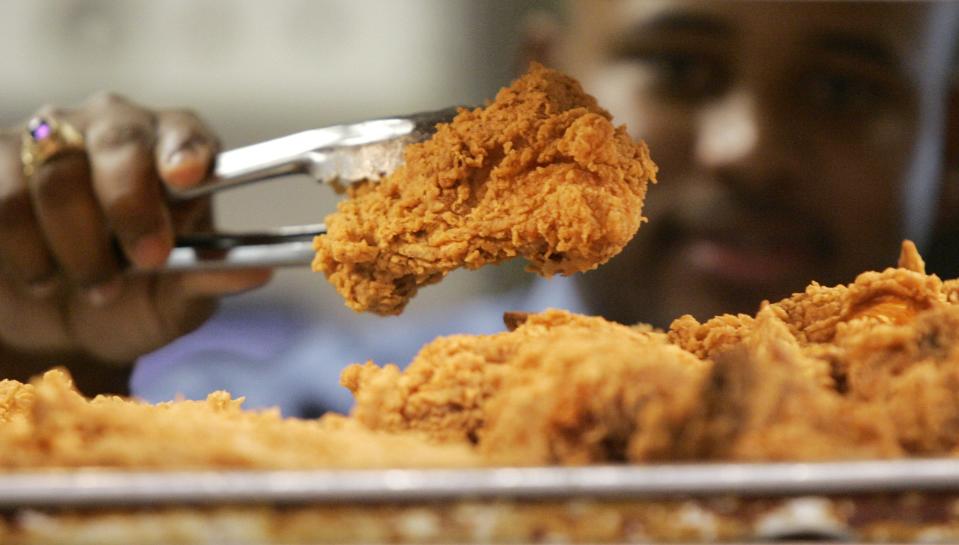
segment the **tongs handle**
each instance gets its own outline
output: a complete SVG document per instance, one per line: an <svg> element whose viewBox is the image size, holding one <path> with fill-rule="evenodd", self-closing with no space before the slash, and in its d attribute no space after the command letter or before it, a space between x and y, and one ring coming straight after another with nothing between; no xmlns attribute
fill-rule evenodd
<svg viewBox="0 0 959 545"><path fill-rule="evenodd" d="M266 267L271 268L309 265L314 257L313 237L327 233L324 223L298 226L282 227L274 230L251 233L232 233L214 232L179 236L163 270L168 271L213 270Z"/></svg>
<svg viewBox="0 0 959 545"><path fill-rule="evenodd" d="M249 164L238 167L229 167L230 163L227 159L232 154L249 154L255 157L255 153L245 147L220 153L216 159L214 175L202 185L194 188L170 192L174 200L188 200L214 194L220 191L252 183L269 180L289 175L302 174L308 173L309 163L307 157L301 156L286 158L266 158L260 163ZM247 148L253 148L263 144L256 144Z"/></svg>
<svg viewBox="0 0 959 545"><path fill-rule="evenodd" d="M403 150L407 144L424 140L433 134L438 123L450 121L458 112L459 106L436 111L309 130L220 153L217 157L211 178L200 186L184 190L169 189L169 199L176 201L194 199L239 186L294 174L307 174L319 182L332 183L339 181L350 183L365 179L375 180L391 172L402 162ZM324 224L285 227L260 233L208 233L177 238L174 250L162 270L229 269L233 268L299 266L310 264L314 255L312 238L326 232Z"/></svg>
<svg viewBox="0 0 959 545"><path fill-rule="evenodd" d="M319 182L330 183L340 180L349 183L365 179L377 179L393 171L402 161L403 149L407 144L425 140L433 134L437 123L450 121L458 112L459 106L441 110L333 126L309 130L223 152L217 156L212 177L200 186L187 189L170 189L170 197L175 200L191 199L247 184L294 174L307 174Z"/></svg>
<svg viewBox="0 0 959 545"><path fill-rule="evenodd" d="M328 162L337 151L397 139L410 133L412 125L408 120L388 119L305 131L267 141L222 152L216 157L214 170L210 178L199 186L187 189L170 189L170 197L174 200L187 200L201 197L250 183L260 182L292 174L308 174L320 181L332 181L329 173L323 173L314 167ZM371 134L381 140L372 140Z"/></svg>

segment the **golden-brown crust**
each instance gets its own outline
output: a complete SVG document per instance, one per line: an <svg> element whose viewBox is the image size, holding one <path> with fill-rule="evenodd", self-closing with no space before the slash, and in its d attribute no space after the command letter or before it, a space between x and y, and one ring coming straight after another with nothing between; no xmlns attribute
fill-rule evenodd
<svg viewBox="0 0 959 545"><path fill-rule="evenodd" d="M726 314L715 317L702 324L689 314L677 318L670 326L668 334L669 341L702 359L711 359L718 353L728 349L741 342L743 337L753 326L753 317L741 314L737 315Z"/></svg>
<svg viewBox="0 0 959 545"><path fill-rule="evenodd" d="M499 464L580 464L636 461L668 460L672 458L676 437L697 405L699 384L707 368L703 362L678 348L665 343L662 337L638 335L600 335L594 331L580 330L534 339L518 350L500 390L487 404L484 425L479 431L479 447L485 457Z"/></svg>
<svg viewBox="0 0 959 545"><path fill-rule="evenodd" d="M878 414L876 418L885 418L893 424L899 442L907 453L918 455L944 455L959 446L959 335L959 306L937 305L932 309L918 313L911 323L880 323L869 326L860 324L847 330L837 339L838 359L846 374L847 395L858 403L871 407Z"/></svg>
<svg viewBox="0 0 959 545"><path fill-rule="evenodd" d="M202 401L179 401L152 405L112 396L82 397L74 388L66 372L53 370L27 384L11 381L0 381L0 469L49 467L202 468L274 468L446 466L479 465L479 458L463 445L434 446L415 434L389 434L371 431L351 420L330 416L314 421L281 418L277 410L253 412L240 409L243 399L234 399L224 392L215 392Z"/></svg>
<svg viewBox="0 0 959 545"><path fill-rule="evenodd" d="M701 395L697 414L689 420L677 449L677 455L682 458L751 461L768 461L873 458L891 457L903 454L887 419L874 419L873 414L846 399L833 388L826 362L808 356L785 324L768 306L757 315L755 328L744 336L742 343L718 355Z"/></svg>
<svg viewBox="0 0 959 545"><path fill-rule="evenodd" d="M529 315L526 321L513 332L476 336L460 335L440 338L425 346L402 373L394 364L379 368L369 363L363 366L353 365L344 370L341 382L353 391L356 401L352 416L371 429L391 431L418 430L426 433L437 441L476 440L485 423L487 404L491 398L504 392L503 379L514 372L526 345L543 338L548 344L565 336L581 332L597 333L600 337L625 342L631 338L648 342L652 335L598 318L582 316L552 309L543 313Z"/></svg>
<svg viewBox="0 0 959 545"><path fill-rule="evenodd" d="M926 274L925 263L914 243L910 240L903 240L901 247L900 255L897 262L897 268L908 270L922 274Z"/></svg>
<svg viewBox="0 0 959 545"><path fill-rule="evenodd" d="M593 269L618 253L638 230L647 183L654 180L656 171L644 142L633 142L623 127L613 127L610 116L573 79L534 63L528 73L500 92L487 107L461 111L451 123L439 125L432 140L407 147L404 165L380 183L360 185L326 220L328 234L316 238L313 270L323 272L354 310L398 315L420 287L440 281L449 271L462 267L472 269L520 256L528 260L530 269L544 275L567 274Z"/></svg>
<svg viewBox="0 0 959 545"><path fill-rule="evenodd" d="M667 334L623 327L605 321L556 311L525 315L512 333L454 339L472 357L494 345L501 349L495 363L479 365L483 393L469 397L469 425L458 434L473 441L486 459L507 463L588 463L621 460L637 462L662 459L803 460L892 457L913 454L941 454L959 447L959 380L959 307L949 303L948 284L921 272L921 260L906 243L901 263L909 267L862 273L849 285L826 287L813 283L803 292L776 303L765 303L756 316L725 315L700 323L688 315L675 320ZM457 392L454 414L463 412L463 391L456 372L446 370L465 354L456 349L453 354L417 358L407 372L420 379L414 392L391 408L383 400L396 400L406 373L390 367L378 394L358 398L357 413L365 424L377 427L395 409L400 429L421 429L440 441L450 440L443 410L421 419L407 408L422 396L435 401L444 393ZM445 347L452 341L440 339L436 347Z"/></svg>
<svg viewBox="0 0 959 545"><path fill-rule="evenodd" d="M424 346L406 369L369 362L345 369L341 382L355 394L356 404L350 417L329 415L318 421L282 420L276 412L246 412L227 393L214 393L206 401L181 401L153 406L114 397L82 398L62 372L52 372L28 384L0 381L0 468L98 465L121 467L362 467L565 464L675 460L810 460L950 455L959 451L959 307L950 296L953 284L920 272L920 258L906 256L902 267L863 273L848 285L825 287L816 284L778 303L764 303L756 315L720 316L701 323L688 316L676 320L667 334L645 326L629 326L558 310L516 316L515 330L491 335L444 337Z"/></svg>

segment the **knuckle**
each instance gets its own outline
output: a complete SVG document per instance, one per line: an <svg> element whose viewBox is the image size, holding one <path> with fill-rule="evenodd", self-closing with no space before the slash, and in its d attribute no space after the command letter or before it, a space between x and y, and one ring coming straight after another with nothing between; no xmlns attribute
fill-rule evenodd
<svg viewBox="0 0 959 545"><path fill-rule="evenodd" d="M218 139L207 123L194 111L186 109L168 110L164 115L165 121L162 125L165 131L176 139L186 143L208 145L215 147L219 145Z"/></svg>
<svg viewBox="0 0 959 545"><path fill-rule="evenodd" d="M155 138L153 128L141 122L132 121L109 121L96 124L88 131L88 149L93 152L107 151L130 146L135 146L141 149L152 149Z"/></svg>
<svg viewBox="0 0 959 545"><path fill-rule="evenodd" d="M93 287L114 278L118 270L118 266L112 255L106 252L96 244L89 246L90 251L83 253L66 253L61 251L58 255L58 261L61 269L70 281L81 288ZM83 241L88 244L93 241L89 241Z"/></svg>
<svg viewBox="0 0 959 545"><path fill-rule="evenodd" d="M204 125L199 115L195 110L188 108L177 108L168 111L167 113L172 119L180 121L190 122L199 125Z"/></svg>
<svg viewBox="0 0 959 545"><path fill-rule="evenodd" d="M114 269L108 262L103 263L91 262L90 263L78 264L73 268L66 271L68 277L77 285L83 289L93 288L110 280L115 276Z"/></svg>
<svg viewBox="0 0 959 545"><path fill-rule="evenodd" d="M65 116L66 111L63 107L51 104L45 104L38 109L35 114L37 117L54 118L59 118Z"/></svg>
<svg viewBox="0 0 959 545"><path fill-rule="evenodd" d="M79 190L77 178L70 170L71 166L66 159L59 159L44 166L31 179L33 193L38 202L51 207L67 206L76 201Z"/></svg>
<svg viewBox="0 0 959 545"><path fill-rule="evenodd" d="M87 100L87 104L93 107L98 108L109 107L113 106L124 105L128 103L127 99L123 96L117 93L110 91L102 90L96 92Z"/></svg>
<svg viewBox="0 0 959 545"><path fill-rule="evenodd" d="M116 230L121 231L140 231L142 226L148 226L144 230L156 223L150 206L143 191L135 186L131 185L118 192L107 202L103 204L105 213Z"/></svg>

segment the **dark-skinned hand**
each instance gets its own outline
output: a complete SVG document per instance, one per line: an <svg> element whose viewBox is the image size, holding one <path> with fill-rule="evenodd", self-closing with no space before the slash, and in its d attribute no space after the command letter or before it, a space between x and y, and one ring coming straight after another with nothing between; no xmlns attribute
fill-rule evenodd
<svg viewBox="0 0 959 545"><path fill-rule="evenodd" d="M98 94L78 109L43 108L36 115L72 124L85 138L85 151L72 150L55 156L38 167L29 179L23 172L20 155L22 126L0 131L0 349L40 360L53 354L70 360L126 364L194 329L210 316L219 297L255 288L269 280L270 270L170 274L134 273L124 269L147 270L163 264L172 249L175 235L208 230L212 225L209 199L172 204L165 196L165 186L186 187L204 183L218 148L217 138L197 116L187 111L152 111L114 94ZM0 374L18 365L9 358L0 364Z"/></svg>

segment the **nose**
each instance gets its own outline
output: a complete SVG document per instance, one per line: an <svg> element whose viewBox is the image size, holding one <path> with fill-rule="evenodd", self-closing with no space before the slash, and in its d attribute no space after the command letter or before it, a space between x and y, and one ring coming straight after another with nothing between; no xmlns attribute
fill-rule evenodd
<svg viewBox="0 0 959 545"><path fill-rule="evenodd" d="M771 100L762 93L747 89L737 89L702 110L697 121L695 148L695 158L701 167L718 180L737 185L741 189L757 193L777 192L790 189L786 186L794 177L795 160L799 152L793 132L795 125L787 118L788 113L774 106Z"/></svg>

